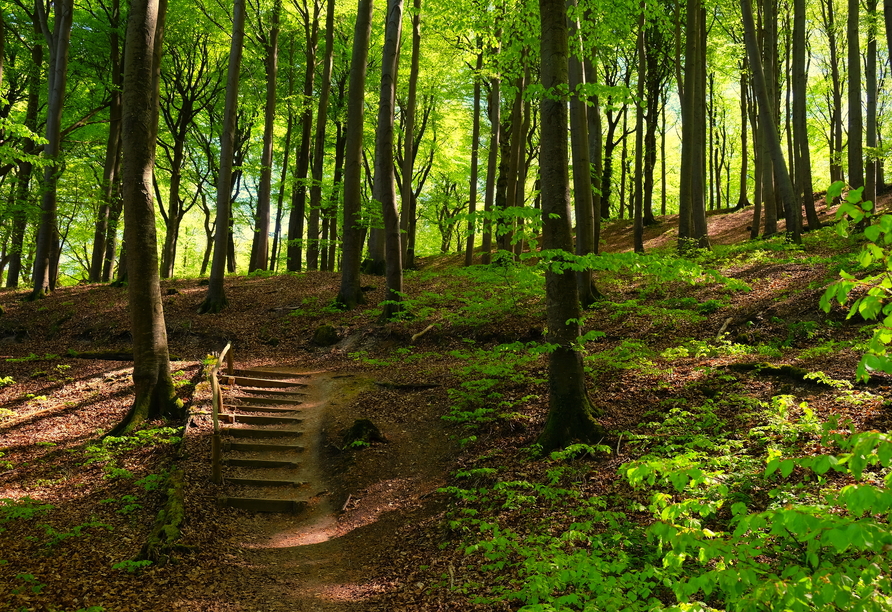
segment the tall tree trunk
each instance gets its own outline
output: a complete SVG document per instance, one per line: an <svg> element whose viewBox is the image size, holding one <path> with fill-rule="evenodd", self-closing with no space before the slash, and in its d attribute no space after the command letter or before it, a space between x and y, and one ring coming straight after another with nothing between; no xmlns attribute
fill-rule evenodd
<svg viewBox="0 0 892 612"><path fill-rule="evenodd" d="M220 161L217 185L217 197L216 226L214 250L208 289L205 299L199 309L199 313L218 313L229 304L225 294L224 282L229 250L233 167L238 110L238 89L244 37L245 11L245 0L234 0L233 17L233 27L230 50L224 111L220 143Z"/></svg>
<svg viewBox="0 0 892 612"><path fill-rule="evenodd" d="M399 221L401 238L401 256L402 264L405 269L410 269L414 267L414 252L411 261L408 255L408 238L412 200L414 196L412 188L415 156L417 145L415 141L415 123L417 88L421 36L420 29L421 0L413 0L412 34L412 48L407 102L405 110L405 136L402 173L401 198L401 205Z"/></svg>
<svg viewBox="0 0 892 612"><path fill-rule="evenodd" d="M593 239L594 253L598 253L600 248L600 235L602 212L602 178L604 173L602 152L603 146L601 130L602 123L600 105L600 100L598 96L590 96L589 101L589 107L587 113L589 144L589 157L591 165L592 203L594 218ZM597 84L596 70L597 62L597 57L590 57L585 60L583 64L586 82L590 84Z"/></svg>
<svg viewBox="0 0 892 612"><path fill-rule="evenodd" d="M843 179L842 159L843 151L842 92L842 80L839 69L840 63L838 48L837 26L835 17L834 0L821 0L822 17L826 34L829 54L829 63L831 71L831 94L830 157L830 173L832 183Z"/></svg>
<svg viewBox="0 0 892 612"><path fill-rule="evenodd" d="M53 290L55 285L54 267L58 260L57 187L61 166L58 161L61 150L61 123L67 80L67 70L73 15L73 0L58 0L53 4L54 16L53 33L49 32L47 15L43 14L43 3L36 2L42 29L50 50L50 67L48 84L47 114L44 156L47 161L43 179L41 213L32 278L33 290L29 298L33 300L43 297Z"/></svg>
<svg viewBox="0 0 892 612"><path fill-rule="evenodd" d="M395 186L393 149L396 82L401 34L403 7L403 0L389 0L383 54L375 148L374 198L382 205L384 228L387 294L381 318L386 321L401 310L403 285L400 231ZM411 176L404 176L404 183L411 183Z"/></svg>
<svg viewBox="0 0 892 612"><path fill-rule="evenodd" d="M740 182L739 194L736 209L742 209L749 205L748 194L748 172L749 158L748 149L747 130L749 118L748 111L749 86L746 75L745 63L741 65L740 80L740 88L741 94L740 98L741 118L741 159Z"/></svg>
<svg viewBox="0 0 892 612"><path fill-rule="evenodd" d="M554 348L549 354L549 412L546 424L537 441L546 453L574 441L595 442L603 437L604 431L594 418L596 413L587 394L581 354L574 347L580 334L580 308L575 275L570 269L556 270L557 262L546 270L546 304L548 335L547 342ZM542 192L543 249L563 251L569 256L573 249L570 224L567 134L567 108L564 100L543 95L541 103L541 146L540 161ZM562 0L540 0L541 38L541 81L545 92L557 92L568 85L568 41L566 8Z"/></svg>
<svg viewBox="0 0 892 612"><path fill-rule="evenodd" d="M794 12L792 62L793 116L794 148L797 159L795 166L797 170L797 179L796 183L797 193L802 199L806 214L809 229L813 230L818 229L821 225L814 206L813 187L809 141L807 125L807 106L806 102L807 84L806 39L806 0L794 0Z"/></svg>
<svg viewBox="0 0 892 612"><path fill-rule="evenodd" d="M329 220L327 253L328 251L328 265L325 270L335 272L337 268L336 252L337 248L337 230L338 226L340 194L344 169L344 163L346 138L342 122L337 122L336 127L335 164L333 182L327 213Z"/></svg>
<svg viewBox="0 0 892 612"><path fill-rule="evenodd" d="M491 90L489 100L490 138L484 201L484 210L486 214L483 226L481 264L487 264L491 263L492 239L492 231L493 225L491 215L494 209L495 195L501 132L501 100L500 85L501 81L499 75L494 75L491 80Z"/></svg>
<svg viewBox="0 0 892 612"><path fill-rule="evenodd" d="M573 186L576 227L576 254L582 256L594 253L594 210L592 202L591 170L589 156L589 144L587 108L581 88L585 81L578 19L570 19L568 23L569 41L568 75L570 92L569 113L572 160ZM591 267L576 272L577 289L581 306L585 308L591 306L597 298ZM571 7L575 15L577 0L566 0L566 6L569 14Z"/></svg>
<svg viewBox="0 0 892 612"><path fill-rule="evenodd" d="M326 23L325 54L323 58L323 72L316 121L312 170L313 181L310 187L310 213L308 227L307 270L318 270L320 246L318 239L320 216L322 212L322 181L325 152L325 138L331 85L331 81L334 47L334 28L335 0L329 0L326 15Z"/></svg>
<svg viewBox="0 0 892 612"><path fill-rule="evenodd" d="M264 61L266 76L266 93L264 119L264 132L261 156L261 165L254 234L251 256L249 263L249 272L257 270L266 270L269 251L269 234L271 199L274 134L277 98L278 53L279 23L281 8L281 0L274 0L269 38L264 50L266 55Z"/></svg>
<svg viewBox="0 0 892 612"><path fill-rule="evenodd" d="M850 188L864 187L863 133L861 90L862 86L859 24L860 16L860 0L848 0L847 33L848 69L848 181Z"/></svg>
<svg viewBox="0 0 892 612"><path fill-rule="evenodd" d="M634 206L634 220L633 239L635 253L644 254L643 233L643 227L644 223L643 214L644 187L643 182L644 142L643 102L645 97L645 88L647 61L645 45L645 1L641 0L638 27L637 45L638 49L638 64L639 68L637 89L638 99L636 105L636 142L634 180L635 185Z"/></svg>
<svg viewBox="0 0 892 612"><path fill-rule="evenodd" d="M280 176L273 236L273 241L270 254L269 269L274 271L278 268L283 209L291 149L291 144L294 126L294 116L293 109L289 103L287 125L284 146L284 154ZM292 34L289 38L289 45L288 96L289 100L293 97L294 89L294 72L293 68L295 53L295 38Z"/></svg>
<svg viewBox="0 0 892 612"><path fill-rule="evenodd" d="M746 50L750 61L757 97L762 129L766 134L774 175L778 182L777 187L782 198L785 209L794 214L787 216L787 231L795 243L801 243L800 231L796 220L799 216L798 203L784 158L779 137L776 130L772 126L772 110L756 36L750 0L740 0L740 4L744 27Z"/></svg>
<svg viewBox="0 0 892 612"><path fill-rule="evenodd" d="M470 266L473 262L473 256L475 237L475 219L478 193L479 155L481 100L481 73L483 65L483 52L479 50L477 56L476 68L474 78L473 126L472 131L471 158L469 192L469 218L467 231L468 235L465 250L465 257L464 266Z"/></svg>
<svg viewBox="0 0 892 612"><path fill-rule="evenodd" d="M128 258L128 291L133 342L135 400L127 416L111 433L115 435L132 429L146 420L183 418L183 406L177 399L170 371L166 329L160 287L154 205L151 187L158 120L158 92L161 49L167 0L132 0L128 22L122 106L124 211L126 241L139 256Z"/></svg>
<svg viewBox="0 0 892 612"><path fill-rule="evenodd" d="M295 180L292 195L292 205L288 230L287 267L288 271L298 271L302 268L304 228L307 186L306 181L309 172L313 114L311 102L313 98L317 45L318 47L318 1L314 0L314 14L310 15L310 9L306 4L303 12L306 43L305 53L306 57L303 96L302 100L304 108L301 121L301 141L296 161Z"/></svg>
<svg viewBox="0 0 892 612"><path fill-rule="evenodd" d="M115 183L118 179L114 172L118 167L118 159L121 153L121 98L122 72L118 29L120 25L120 9L118 0L112 0L109 29L110 33L110 58L112 83L109 118L109 130L107 140L102 182L102 194L96 221L91 260L89 270L89 281L95 283L101 281L111 207L115 194Z"/></svg>
<svg viewBox="0 0 892 612"><path fill-rule="evenodd" d="M866 113L866 126L865 144L869 151L868 158L865 165L865 189L862 197L866 201L876 202L877 190L877 172L878 162L875 150L877 143L877 29L877 0L867 0L866 5L868 16L868 22L867 45L865 63Z"/></svg>
<svg viewBox="0 0 892 612"><path fill-rule="evenodd" d="M12 215L13 226L11 238L10 257L6 286L13 289L18 287L22 270L22 256L24 248L24 240L28 222L28 211L32 206L30 199L30 186L35 166L29 161L21 161L19 165L17 175L17 188L16 205ZM28 95L24 125L31 132L36 134L42 82L43 46L35 41L31 49L31 64L28 79ZM28 150L33 150L35 144L33 140L27 139L24 146ZM34 25L36 35L41 33L40 26L36 19Z"/></svg>
<svg viewBox="0 0 892 612"><path fill-rule="evenodd" d="M361 228L362 174L362 140L364 120L364 97L373 5L372 0L359 0L353 42L347 109L347 133L345 147L343 236L341 285L336 302L349 309L366 302L360 287L360 269L363 240L363 233Z"/></svg>

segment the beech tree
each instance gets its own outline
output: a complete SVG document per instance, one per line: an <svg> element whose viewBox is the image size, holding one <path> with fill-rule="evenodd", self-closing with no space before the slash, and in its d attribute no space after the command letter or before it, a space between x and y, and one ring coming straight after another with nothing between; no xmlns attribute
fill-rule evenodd
<svg viewBox="0 0 892 612"><path fill-rule="evenodd" d="M183 404L178 401L170 372L166 328L161 297L152 180L158 122L160 62L167 0L132 0L127 30L122 105L123 165L125 239L131 252L139 256L128 257L128 292L133 342L135 399L126 417L110 434L115 435L132 429L146 420L160 418L182 418Z"/></svg>
<svg viewBox="0 0 892 612"><path fill-rule="evenodd" d="M347 308L353 308L365 301L360 285L360 270L363 236L360 226L362 179L362 140L364 121L364 97L373 4L371 0L359 0L354 34L349 84L344 165L344 193L342 269L340 290L336 299L338 303Z"/></svg>
<svg viewBox="0 0 892 612"><path fill-rule="evenodd" d="M549 412L547 421L538 441L546 453L574 441L595 442L604 437L604 430L594 418L597 414L587 394L581 354L574 347L580 334L580 306L575 274L563 265L573 252L570 224L569 197L569 158L567 146L568 113L562 92L568 85L568 39L566 7L563 0L539 0L541 25L541 84L544 92L540 104L541 128L541 145L540 164L542 195L543 246L553 259L546 272L547 342L554 347L549 356L548 376L549 392Z"/></svg>
<svg viewBox="0 0 892 612"><path fill-rule="evenodd" d="M217 313L228 305L224 287L224 280L229 250L232 188L232 169L236 148L236 132L238 113L238 88L244 37L245 7L244 0L234 0L232 35L227 78L226 97L220 141L220 162L217 189L216 231L213 260L208 289L205 299L199 309L199 313Z"/></svg>

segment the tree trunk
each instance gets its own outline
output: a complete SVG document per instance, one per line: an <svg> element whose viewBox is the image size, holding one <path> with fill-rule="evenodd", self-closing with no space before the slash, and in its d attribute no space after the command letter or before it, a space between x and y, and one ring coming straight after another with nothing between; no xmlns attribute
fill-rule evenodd
<svg viewBox="0 0 892 612"><path fill-rule="evenodd" d="M860 10L860 0L848 0L847 33L848 63L847 67L848 73L848 182L850 187L856 188L865 186L864 177L861 89L861 62L859 30Z"/></svg>
<svg viewBox="0 0 892 612"><path fill-rule="evenodd" d="M877 0L867 0L866 4L868 16L867 48L865 62L866 116L866 129L865 144L869 152L865 167L865 189L862 195L865 201L876 202L877 192L877 173L878 161L875 151L877 144L877 45L876 40L877 30L876 26L877 22L876 14Z"/></svg>
<svg viewBox="0 0 892 612"><path fill-rule="evenodd" d="M234 0L233 17L233 27L227 76L226 94L220 145L220 162L217 186L217 201L215 243L208 289L205 299L199 309L200 314L220 312L228 303L225 293L224 282L229 251L233 164L238 106L238 89L244 37L245 9L244 0Z"/></svg>
<svg viewBox="0 0 892 612"><path fill-rule="evenodd" d="M576 440L593 443L603 438L604 430L594 419L595 411L588 397L581 354L573 348L580 332L580 309L575 274L569 269L559 270L561 256L546 270L546 302L548 335L547 342L554 347L549 356L549 412L547 422L538 440L544 451L549 452ZM543 249L564 251L568 257L573 250L569 216L569 189L567 137L567 108L564 100L543 96L541 103L541 146L540 161L542 188ZM566 9L562 0L540 0L541 38L541 73L542 85L546 92L557 92L568 85L568 42Z"/></svg>
<svg viewBox="0 0 892 612"><path fill-rule="evenodd" d="M364 97L373 4L372 0L359 0L353 43L347 110L347 133L345 147L343 236L341 285L336 301L349 310L366 301L360 286L360 269L363 240L363 233L361 227L362 173L362 140L364 120Z"/></svg>
<svg viewBox="0 0 892 612"><path fill-rule="evenodd" d="M468 235L465 250L465 257L464 266L472 266L475 237L475 219L477 202L479 154L481 99L481 73L483 65L483 52L478 50L474 83L473 122L472 134L470 178L469 189L469 218L467 231Z"/></svg>
<svg viewBox="0 0 892 612"><path fill-rule="evenodd" d="M102 195L97 215L89 273L89 281L95 283L101 281L111 207L115 194L115 182L120 178L115 175L121 150L121 96L122 74L118 29L120 24L119 0L112 0L109 29L110 33L110 58L112 82L109 117L109 130L107 140L102 182Z"/></svg>
<svg viewBox="0 0 892 612"><path fill-rule="evenodd" d="M278 66L278 53L279 21L281 9L281 0L276 0L273 5L272 20L268 42L265 47L266 94L264 120L264 132L261 156L261 165L254 234L251 256L249 263L249 272L268 269L269 235L271 200L273 154Z"/></svg>
<svg viewBox="0 0 892 612"><path fill-rule="evenodd" d="M492 239L492 215L495 199L496 177L498 166L501 130L501 111L500 76L494 75L491 80L491 90L489 100L489 117L491 127L484 201L484 209L485 213L482 237L482 249L481 264L487 264L491 263Z"/></svg>
<svg viewBox="0 0 892 612"><path fill-rule="evenodd" d="M772 128L771 106L757 42L750 0L740 0L744 28L746 49L750 61L758 102L761 124L766 135L775 178L779 181L777 187L782 198L785 210L789 211L787 219L787 232L797 244L801 242L800 230L796 221L799 216L799 207L783 155L780 140L776 130Z"/></svg>
<svg viewBox="0 0 892 612"><path fill-rule="evenodd" d="M305 57L306 55L303 96L304 111L301 122L301 141L296 161L291 213L289 219L287 257L287 270L292 271L299 271L302 266L304 229L307 187L306 182L309 170L312 129L312 104L314 85L316 57L318 42L318 4L314 0L315 15L311 16L308 9L303 13L306 42Z"/></svg>
<svg viewBox="0 0 892 612"><path fill-rule="evenodd" d="M382 205L384 228L387 294L382 314L382 320L388 320L401 310L403 285L400 231L395 188L393 148L396 82L401 34L403 7L403 0L389 0L383 54L375 148L374 198ZM404 176L404 183L411 185L410 177Z"/></svg>
<svg viewBox="0 0 892 612"><path fill-rule="evenodd" d="M636 140L634 181L635 185L633 242L635 253L644 254L643 233L643 203L644 195L643 190L644 134L644 123L643 119L644 109L642 105L645 97L645 86L647 61L645 45L645 1L641 0L637 39L638 53L638 82L637 89L638 99L636 105Z"/></svg>
<svg viewBox="0 0 892 612"><path fill-rule="evenodd" d="M322 181L325 152L325 138L331 85L331 81L334 47L334 26L335 0L329 0L326 15L326 23L325 54L323 58L323 72L316 121L312 170L313 181L310 187L310 213L308 227L307 270L319 270L319 230L320 216L322 212Z"/></svg>
<svg viewBox="0 0 892 612"><path fill-rule="evenodd" d="M135 400L125 419L109 433L115 435L130 430L147 420L161 418L170 419L183 417L183 405L178 402L170 373L166 330L160 288L154 206L151 187L158 116L158 72L167 0L132 0L128 22L122 106L124 211L126 240L131 250L140 256L128 258L128 293L131 315L131 331L133 340Z"/></svg>
<svg viewBox="0 0 892 612"><path fill-rule="evenodd" d="M802 199L806 214L809 230L819 229L821 225L814 206L813 187L809 141L807 125L807 105L806 101L807 83L806 39L806 7L805 0L794 0L794 11L792 65L793 113L794 148L797 159L795 166L797 170L797 193Z"/></svg>
<svg viewBox="0 0 892 612"><path fill-rule="evenodd" d="M575 218L576 222L576 255L583 256L594 253L594 211L592 201L591 168L590 169L588 123L586 101L579 88L586 81L583 70L581 41L578 19L571 19L568 23L570 53L568 63L568 73L570 93L569 112ZM591 267L576 272L577 289L581 306L586 308L592 305L597 298ZM568 10L577 6L576 0L566 0L566 5Z"/></svg>
<svg viewBox="0 0 892 612"><path fill-rule="evenodd" d="M415 156L417 145L415 141L415 123L417 88L421 36L420 29L421 0L413 0L412 35L412 46L408 93L405 111L403 167L402 168L401 203L399 221L401 240L401 259L404 269L410 269L414 267L414 261L408 258L408 236L413 195L412 188Z"/></svg>
<svg viewBox="0 0 892 612"><path fill-rule="evenodd" d="M53 33L49 33L47 16L43 12L42 2L36 2L44 35L50 47L50 67L48 85L45 157L47 161L42 188L41 213L32 278L33 290L28 299L42 298L55 288L54 268L58 258L57 199L57 187L61 166L58 159L61 151L61 123L67 80L67 68L73 17L73 0L57 0L54 4L54 16Z"/></svg>

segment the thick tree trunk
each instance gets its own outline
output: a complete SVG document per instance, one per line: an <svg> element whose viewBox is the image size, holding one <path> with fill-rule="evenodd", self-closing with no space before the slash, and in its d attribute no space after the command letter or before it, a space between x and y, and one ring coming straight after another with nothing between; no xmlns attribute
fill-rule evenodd
<svg viewBox="0 0 892 612"><path fill-rule="evenodd" d="M269 230L271 211L271 199L274 134L277 98L278 53L279 21L281 10L281 0L275 0L273 7L269 38L264 50L266 54L264 61L266 76L266 93L264 119L264 132L261 156L261 165L254 233L251 256L249 263L249 272L268 269L269 241Z"/></svg>
<svg viewBox="0 0 892 612"><path fill-rule="evenodd" d="M344 199L342 263L341 285L336 302L349 309L366 302L360 287L360 269L363 241L363 233L361 227L362 173L362 140L364 120L364 97L373 5L372 0L359 0L353 42L347 109L347 133L345 146L344 179Z"/></svg>
<svg viewBox="0 0 892 612"><path fill-rule="evenodd" d="M233 164L235 149L236 126L238 113L238 89L244 37L245 9L244 0L234 0L233 27L230 51L222 131L220 141L220 162L217 186L217 197L216 226L214 250L208 289L205 299L199 309L199 313L218 313L229 303L225 294L224 282L229 251Z"/></svg>
<svg viewBox="0 0 892 612"><path fill-rule="evenodd" d="M133 342L135 400L127 416L111 433L115 434L132 429L146 420L160 418L170 419L183 417L182 404L178 402L170 373L166 330L160 288L152 181L158 110L158 72L166 6L166 0L132 0L126 40L127 48L124 71L123 116L123 175L126 242L138 257L128 257L128 291Z"/></svg>
<svg viewBox="0 0 892 612"><path fill-rule="evenodd" d="M389 0L383 54L375 148L374 198L382 204L384 227L387 295L381 318L386 321L401 310L403 285L400 231L395 188L393 147L394 137L395 96L403 11L403 0ZM410 177L404 176L404 182L411 184Z"/></svg>
<svg viewBox="0 0 892 612"><path fill-rule="evenodd" d="M865 164L865 188L862 198L866 201L876 202L877 192L877 172L878 162L877 157L873 152L877 145L877 39L876 16L877 0L867 0L868 26L865 68L866 109L865 126L866 130L865 145L871 151Z"/></svg>
<svg viewBox="0 0 892 612"><path fill-rule="evenodd" d="M587 395L581 354L572 347L579 336L580 308L575 276L570 269L556 269L560 264L560 256L546 272L546 298L548 341L554 348L549 356L549 412L547 421L538 441L546 453L576 440L593 443L603 438L604 430L594 419L595 411ZM541 147L540 160L542 191L543 248L572 253L572 240L570 227L567 134L567 108L565 102L555 94L568 84L568 43L566 10L563 0L540 0L541 38L541 78L544 89L552 94L543 96L541 103Z"/></svg>
<svg viewBox="0 0 892 612"><path fill-rule="evenodd" d="M308 226L307 263L307 270L319 270L319 255L320 251L319 236L319 225L322 212L322 181L325 153L325 140L331 84L334 47L334 28L335 0L328 0L326 20L325 54L322 61L323 67L322 79L316 121L312 170L313 181L310 187L310 213Z"/></svg>
<svg viewBox="0 0 892 612"><path fill-rule="evenodd" d="M33 300L43 297L53 290L55 285L54 269L58 260L57 187L61 166L58 159L61 151L61 123L67 80L67 70L73 15L73 0L58 0L53 4L55 13L52 35L48 29L48 18L43 14L43 6L40 2L34 3L41 15L40 21L50 48L50 70L48 82L47 117L44 156L47 161L42 188L41 214L32 276L33 290L29 298Z"/></svg>

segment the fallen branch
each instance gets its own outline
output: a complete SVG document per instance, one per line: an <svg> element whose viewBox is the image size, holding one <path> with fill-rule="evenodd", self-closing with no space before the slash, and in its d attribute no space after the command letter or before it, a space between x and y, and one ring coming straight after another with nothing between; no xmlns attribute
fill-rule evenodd
<svg viewBox="0 0 892 612"><path fill-rule="evenodd" d="M431 324L423 330L422 331L415 334L411 337L411 342L416 342L419 338L423 337L426 333L433 329L435 325Z"/></svg>

